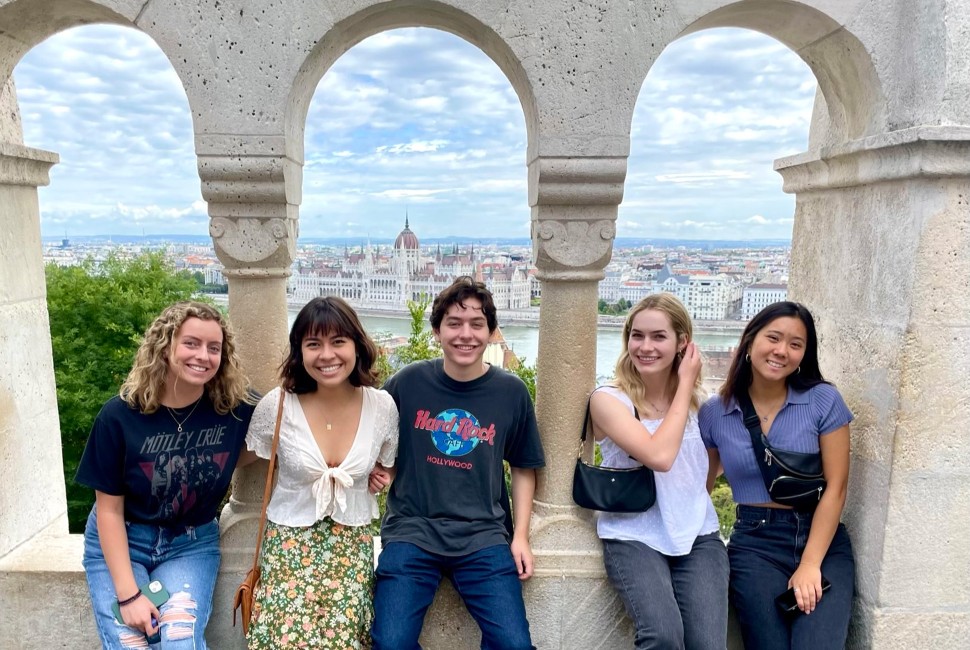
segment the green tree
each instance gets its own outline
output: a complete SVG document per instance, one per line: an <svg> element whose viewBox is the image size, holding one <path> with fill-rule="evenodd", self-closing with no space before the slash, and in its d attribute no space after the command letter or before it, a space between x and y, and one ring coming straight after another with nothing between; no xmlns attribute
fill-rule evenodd
<svg viewBox="0 0 970 650"><path fill-rule="evenodd" d="M719 476L711 493L711 498L717 514L719 522L720 534L725 539L729 537L735 521L736 515L732 491L724 476Z"/></svg>
<svg viewBox="0 0 970 650"><path fill-rule="evenodd" d="M536 395L536 383L537 373L535 365L527 365L525 361L525 357L518 357L518 364L514 364L510 371L519 377L526 385L534 404Z"/></svg>
<svg viewBox="0 0 970 650"><path fill-rule="evenodd" d="M79 266L61 267L51 264L46 267L47 300L49 313L70 527L71 532L82 532L85 519L93 501L93 494L88 488L75 484L73 479L94 419L104 402L117 392L128 372L144 331L164 307L174 302L191 298L197 287L195 279L187 272L176 273L162 253L156 251L126 261L112 255L98 266L90 258Z"/></svg>
<svg viewBox="0 0 970 650"><path fill-rule="evenodd" d="M415 361L437 358L441 356L441 352L425 319L425 312L431 301L429 297L423 296L419 301L413 301L409 300L407 304L410 318L410 333L407 343L396 349L394 355L397 367L402 367Z"/></svg>

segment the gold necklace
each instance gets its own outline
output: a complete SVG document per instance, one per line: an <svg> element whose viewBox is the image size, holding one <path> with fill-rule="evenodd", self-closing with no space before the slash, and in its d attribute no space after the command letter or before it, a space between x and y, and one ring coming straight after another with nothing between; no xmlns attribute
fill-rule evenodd
<svg viewBox="0 0 970 650"><path fill-rule="evenodd" d="M658 415L663 416L665 413L666 409L661 409L656 406L651 400L644 395L644 399L654 410Z"/></svg>
<svg viewBox="0 0 970 650"><path fill-rule="evenodd" d="M194 404L189 412L181 422L175 417L175 409L167 406L165 407L176 424L177 426L177 432L180 433L183 431L183 426L192 415L201 401L204 393Z"/></svg>

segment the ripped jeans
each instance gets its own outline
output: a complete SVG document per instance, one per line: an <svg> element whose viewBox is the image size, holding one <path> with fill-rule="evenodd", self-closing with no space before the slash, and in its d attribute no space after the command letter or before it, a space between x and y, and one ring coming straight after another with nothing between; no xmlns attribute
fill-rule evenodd
<svg viewBox="0 0 970 650"><path fill-rule="evenodd" d="M144 633L116 622L111 608L118 598L101 549L96 522L96 513L93 508L85 527L83 563L102 647L111 650L147 649L178 650L191 648L197 650L206 648L204 633L212 608L212 596L220 565L219 528L216 520L197 527L164 528L154 525L126 522L130 559L136 582L141 586L152 580L159 580L170 593L170 599L159 608L161 642L150 646Z"/></svg>

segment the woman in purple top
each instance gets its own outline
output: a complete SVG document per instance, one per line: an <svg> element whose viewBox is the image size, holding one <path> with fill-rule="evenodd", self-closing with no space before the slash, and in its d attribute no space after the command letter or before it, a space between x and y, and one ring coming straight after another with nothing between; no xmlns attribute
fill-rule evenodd
<svg viewBox="0 0 970 650"><path fill-rule="evenodd" d="M737 518L728 547L731 570L729 595L738 615L746 649L812 648L816 650L844 648L854 592L854 563L849 537L840 519L845 501L849 464L849 423L853 417L836 389L822 378L818 363L816 330L811 313L797 302L778 302L763 309L745 328L722 391L703 406L698 417L702 436L711 456L709 489L722 467L738 504ZM820 454L827 486L814 511L795 510L770 500L738 400L746 395L751 400L769 445L780 450ZM774 599L791 588L798 606L794 615L784 615ZM823 594L823 577L832 584Z"/></svg>

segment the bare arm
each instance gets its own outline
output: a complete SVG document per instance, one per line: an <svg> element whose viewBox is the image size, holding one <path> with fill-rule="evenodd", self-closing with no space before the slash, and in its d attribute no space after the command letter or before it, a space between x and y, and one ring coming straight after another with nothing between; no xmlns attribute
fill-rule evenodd
<svg viewBox="0 0 970 650"><path fill-rule="evenodd" d="M819 438L823 467L823 472L827 485L815 512L804 552L800 564L789 581L789 587L797 587L796 600L800 609L806 613L813 611L822 596L821 583L821 565L837 529L845 502L849 467L850 438L849 425L844 426Z"/></svg>
<svg viewBox="0 0 970 650"><path fill-rule="evenodd" d="M111 495L96 490L97 520L98 535L104 557L113 582L117 600L126 599L137 593L139 589L132 571L124 515L124 497ZM137 630L144 630L149 637L157 632L157 625L152 625L152 616L157 622L159 615L157 608L145 597L141 597L119 609L125 624Z"/></svg>
<svg viewBox="0 0 970 650"><path fill-rule="evenodd" d="M520 580L527 580L533 575L534 567L534 559L529 539L529 532L536 481L536 473L534 469L511 467L511 478L512 492L511 496L514 519L514 533L511 545L511 551L518 570Z"/></svg>
<svg viewBox="0 0 970 650"><path fill-rule="evenodd" d="M390 485L396 475L396 466L386 467L378 463L371 472L369 476L369 489L372 494L377 494Z"/></svg>
<svg viewBox="0 0 970 650"><path fill-rule="evenodd" d="M722 474L722 466L720 461L719 452L716 448L709 448L707 450L709 461L708 473L706 486L709 494L712 493L716 479Z"/></svg>
<svg viewBox="0 0 970 650"><path fill-rule="evenodd" d="M590 403L591 415L597 440L606 435L617 445L640 463L657 471L668 471L673 464L679 452L690 411L690 405L695 383L701 368L701 359L699 351L694 343L688 343L678 371L678 383L675 395L660 425L652 436L644 435L643 425L632 415L624 404L608 394L597 392L592 395Z"/></svg>
<svg viewBox="0 0 970 650"><path fill-rule="evenodd" d="M259 458L254 451L247 449L243 449L240 454L236 467L238 469L249 465L254 462Z"/></svg>

